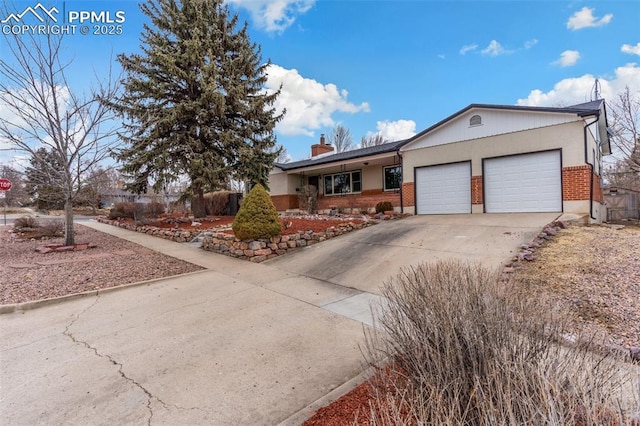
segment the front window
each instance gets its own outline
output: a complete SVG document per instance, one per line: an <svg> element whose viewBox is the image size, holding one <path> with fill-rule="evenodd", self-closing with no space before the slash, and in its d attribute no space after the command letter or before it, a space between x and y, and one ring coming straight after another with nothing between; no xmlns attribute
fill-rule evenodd
<svg viewBox="0 0 640 426"><path fill-rule="evenodd" d="M361 192L361 171L353 171L351 172L339 173L324 176L324 185L325 195L337 195L350 193Z"/></svg>
<svg viewBox="0 0 640 426"><path fill-rule="evenodd" d="M402 168L400 165L394 166L384 167L384 190L387 191L392 190L396 190L400 189L402 180Z"/></svg>

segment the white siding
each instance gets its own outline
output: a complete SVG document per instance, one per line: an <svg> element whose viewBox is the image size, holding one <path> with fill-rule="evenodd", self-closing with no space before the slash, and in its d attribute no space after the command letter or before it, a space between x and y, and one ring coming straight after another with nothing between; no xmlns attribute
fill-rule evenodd
<svg viewBox="0 0 640 426"><path fill-rule="evenodd" d="M487 213L538 212L562 212L561 162L560 157L560 150L488 159L484 163L484 174L485 208Z"/></svg>
<svg viewBox="0 0 640 426"><path fill-rule="evenodd" d="M416 168L416 200L417 214L442 214L471 213L471 170L469 162Z"/></svg>
<svg viewBox="0 0 640 426"><path fill-rule="evenodd" d="M524 111L472 109L417 139L402 150L405 151L475 139L556 125L583 120L574 114L568 114ZM482 119L482 124L477 126L469 126L469 119L475 115L480 115Z"/></svg>

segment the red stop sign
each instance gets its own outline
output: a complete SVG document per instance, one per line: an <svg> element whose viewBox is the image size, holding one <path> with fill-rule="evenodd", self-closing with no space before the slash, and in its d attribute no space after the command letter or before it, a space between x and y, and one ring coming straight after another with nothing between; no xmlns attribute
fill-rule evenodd
<svg viewBox="0 0 640 426"><path fill-rule="evenodd" d="M7 179L0 179L0 190L5 191L6 191L10 190L12 186L12 182Z"/></svg>

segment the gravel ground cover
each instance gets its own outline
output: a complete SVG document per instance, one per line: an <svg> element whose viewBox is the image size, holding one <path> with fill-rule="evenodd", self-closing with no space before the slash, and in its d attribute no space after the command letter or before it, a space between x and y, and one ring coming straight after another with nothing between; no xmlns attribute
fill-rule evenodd
<svg viewBox="0 0 640 426"><path fill-rule="evenodd" d="M10 232L11 226L0 227L0 304L18 303L56 297L180 274L197 271L204 268L153 251L128 241L120 239L80 225L75 225L77 243L88 242L96 247L82 251L40 254L34 251L37 247L46 244L62 244L64 240L60 238L43 241L17 241Z"/></svg>
<svg viewBox="0 0 640 426"><path fill-rule="evenodd" d="M543 297L567 314L573 330L577 333L584 332L591 335L595 332L604 344L623 347L640 346L640 226L629 225L621 228L604 226L569 226L536 252L535 259L516 270L515 277L522 287L534 297Z"/></svg>

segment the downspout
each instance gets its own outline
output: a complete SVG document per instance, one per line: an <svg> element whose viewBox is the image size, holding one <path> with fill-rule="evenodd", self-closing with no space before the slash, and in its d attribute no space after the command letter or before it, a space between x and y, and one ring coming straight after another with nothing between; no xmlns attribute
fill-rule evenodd
<svg viewBox="0 0 640 426"><path fill-rule="evenodd" d="M583 128L584 144L585 158L585 162L590 168L590 180L589 203L589 214L591 219L596 220L598 219L593 215L593 195L594 173L594 165L588 161L588 143L587 130L589 126L598 122L599 120L599 112L596 119L590 123L586 124Z"/></svg>
<svg viewBox="0 0 640 426"><path fill-rule="evenodd" d="M401 178L400 195L400 202L401 212L400 212L403 216L404 212L403 193L403 178ZM400 162L402 173L402 177L404 174L403 158L400 152L400 148L397 149L397 154L400 160Z"/></svg>

